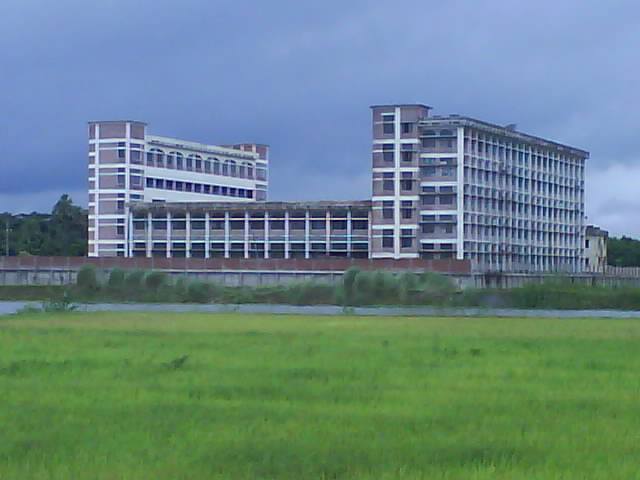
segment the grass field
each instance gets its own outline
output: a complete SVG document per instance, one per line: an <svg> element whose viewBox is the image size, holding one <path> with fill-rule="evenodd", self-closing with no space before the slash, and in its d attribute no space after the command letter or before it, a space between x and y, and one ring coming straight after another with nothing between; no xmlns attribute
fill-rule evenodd
<svg viewBox="0 0 640 480"><path fill-rule="evenodd" d="M640 322L616 320L469 319L142 314L73 314L53 315L38 314L0 318L0 479L435 479L632 479L640 476Z"/></svg>

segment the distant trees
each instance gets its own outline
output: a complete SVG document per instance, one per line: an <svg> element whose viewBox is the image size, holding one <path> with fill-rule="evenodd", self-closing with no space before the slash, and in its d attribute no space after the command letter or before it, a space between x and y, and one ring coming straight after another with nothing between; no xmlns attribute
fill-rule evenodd
<svg viewBox="0 0 640 480"><path fill-rule="evenodd" d="M633 239L629 237L622 236L621 238L609 238L608 243L607 255L609 264L615 266L627 267L630 266L640 266L640 240Z"/></svg>
<svg viewBox="0 0 640 480"><path fill-rule="evenodd" d="M9 231L9 255L73 256L87 256L87 210L73 204L72 198L65 194L56 202L51 214L45 214L37 213L13 215L8 213L0 214L0 254L6 255L6 227L8 221Z"/></svg>

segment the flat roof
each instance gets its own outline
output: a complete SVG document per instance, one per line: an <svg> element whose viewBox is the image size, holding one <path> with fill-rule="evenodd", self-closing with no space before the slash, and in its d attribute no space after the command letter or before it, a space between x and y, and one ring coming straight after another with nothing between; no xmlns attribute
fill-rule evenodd
<svg viewBox="0 0 640 480"><path fill-rule="evenodd" d="M357 200L355 201L277 201L257 202L253 201L241 202L227 202L223 201L213 202L131 202L130 207L133 212L157 212L168 211L201 212L217 210L224 211L257 211L280 210L307 210L320 209L324 210L333 209L370 209L372 204L372 200Z"/></svg>
<svg viewBox="0 0 640 480"><path fill-rule="evenodd" d="M416 103L407 103L405 104L383 104L371 105L370 108L393 107L421 107L429 109L433 109L433 107L424 104Z"/></svg>
<svg viewBox="0 0 640 480"><path fill-rule="evenodd" d="M578 148L525 133L516 130L507 126L503 126L465 116L457 115L435 115L423 119L418 122L423 126L436 125L440 123L444 123L459 126L469 126L481 129L493 131L493 133L519 139L525 141L538 144L542 146L555 148L561 150L567 150L573 154L587 158L591 155L589 152Z"/></svg>
<svg viewBox="0 0 640 480"><path fill-rule="evenodd" d="M147 122L136 120L130 120L123 119L119 120L108 120L88 121L87 124L108 123L137 123L141 124L148 125Z"/></svg>

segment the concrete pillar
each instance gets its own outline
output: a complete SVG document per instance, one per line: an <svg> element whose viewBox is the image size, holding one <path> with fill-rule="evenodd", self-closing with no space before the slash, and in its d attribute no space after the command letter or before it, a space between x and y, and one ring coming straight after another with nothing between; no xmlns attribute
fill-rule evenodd
<svg viewBox="0 0 640 480"><path fill-rule="evenodd" d="M185 221L185 236L186 234L185 243L186 248L185 257L187 258L191 258L191 226L192 228L191 221L191 215L189 211L187 211Z"/></svg>
<svg viewBox="0 0 640 480"><path fill-rule="evenodd" d="M166 254L167 258L171 258L171 250L172 234L171 229L172 231L171 218L171 213L167 211L167 218L166 216L167 221L166 230L166 242L167 240L166 247Z"/></svg>
<svg viewBox="0 0 640 480"><path fill-rule="evenodd" d="M153 228L152 213L148 211L147 218L147 230L146 253L146 257L148 258L152 257L153 241Z"/></svg>
<svg viewBox="0 0 640 480"><path fill-rule="evenodd" d="M310 214L308 210L306 210L305 213L305 257L306 259L310 258Z"/></svg>
<svg viewBox="0 0 640 480"><path fill-rule="evenodd" d="M284 222L284 256L286 259L290 258L290 218L289 211L285 211Z"/></svg>
<svg viewBox="0 0 640 480"><path fill-rule="evenodd" d="M347 250L347 257L351 257L352 245L352 214L351 209L347 209L347 236L346 240Z"/></svg>
<svg viewBox="0 0 640 480"><path fill-rule="evenodd" d="M224 217L224 258L230 258L230 227L229 212L225 210Z"/></svg>
<svg viewBox="0 0 640 480"><path fill-rule="evenodd" d="M127 218L126 216L127 227L125 249L125 257L133 257L133 246L134 242L133 237L134 237L133 222L133 214L130 209L127 209Z"/></svg>
<svg viewBox="0 0 640 480"><path fill-rule="evenodd" d="M325 216L325 245L326 255L329 255L329 253L331 249L331 215L329 210L327 210Z"/></svg>
<svg viewBox="0 0 640 480"><path fill-rule="evenodd" d="M206 259L210 258L210 216L209 212L205 212L205 257Z"/></svg>
<svg viewBox="0 0 640 480"><path fill-rule="evenodd" d="M264 221L264 258L268 259L269 257L270 244L269 239L269 224L270 226L269 218L269 214L266 210L265 212Z"/></svg>
<svg viewBox="0 0 640 480"><path fill-rule="evenodd" d="M249 215L248 211L245 211L244 222L244 258L249 258L249 239L250 241L249 230L250 225L249 222Z"/></svg>

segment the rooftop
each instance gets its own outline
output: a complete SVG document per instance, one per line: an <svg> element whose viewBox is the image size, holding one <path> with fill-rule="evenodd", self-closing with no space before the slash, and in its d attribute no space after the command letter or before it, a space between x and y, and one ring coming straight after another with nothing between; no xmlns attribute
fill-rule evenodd
<svg viewBox="0 0 640 480"><path fill-rule="evenodd" d="M297 210L333 210L358 209L369 210L372 204L370 200L360 200L356 201L294 201L288 202L278 201L256 202L159 202L155 203L145 202L134 202L129 206L134 213L144 213L179 212L202 213L214 211L229 211L242 212L246 211Z"/></svg>

